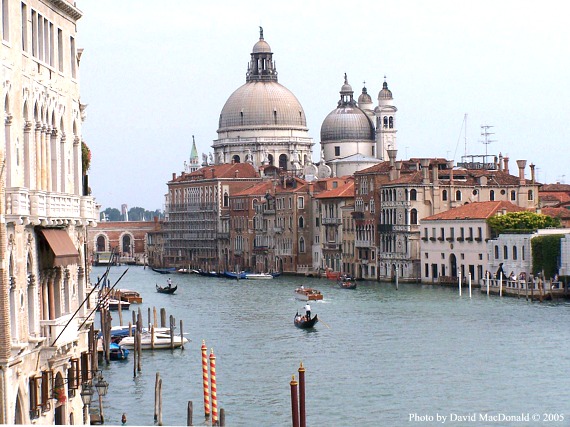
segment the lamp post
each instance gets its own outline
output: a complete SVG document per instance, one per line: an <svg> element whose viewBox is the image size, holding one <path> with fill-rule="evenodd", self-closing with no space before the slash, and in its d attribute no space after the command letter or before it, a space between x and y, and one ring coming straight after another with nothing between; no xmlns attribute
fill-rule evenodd
<svg viewBox="0 0 570 427"><path fill-rule="evenodd" d="M95 386L96 389L99 397L99 404L101 424L105 423L104 422L103 406L102 401L102 397L106 395L108 390L108 385L110 384L104 380L102 372L99 372Z"/></svg>
<svg viewBox="0 0 570 427"><path fill-rule="evenodd" d="M89 415L89 406L91 402L94 392L90 383L84 382L82 385L82 390L80 394L82 401L84 405L84 424L90 424Z"/></svg>

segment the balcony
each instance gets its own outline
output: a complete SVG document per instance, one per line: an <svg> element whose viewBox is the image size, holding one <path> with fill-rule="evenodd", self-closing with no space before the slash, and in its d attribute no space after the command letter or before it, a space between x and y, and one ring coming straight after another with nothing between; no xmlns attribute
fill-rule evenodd
<svg viewBox="0 0 570 427"><path fill-rule="evenodd" d="M93 222L97 221L99 214L92 196L80 196L71 194L36 190L30 190L26 188L13 187L6 189L6 215L7 221L22 223L27 223L31 222L36 224L51 225L61 223L65 220L83 220Z"/></svg>
<svg viewBox="0 0 570 427"><path fill-rule="evenodd" d="M356 240L355 241L355 247L363 247L368 248L373 246L372 242L369 240L362 240L358 239Z"/></svg>
<svg viewBox="0 0 570 427"><path fill-rule="evenodd" d="M340 251L342 246L336 243L323 243L322 245L322 249L325 250L329 250Z"/></svg>
<svg viewBox="0 0 570 427"><path fill-rule="evenodd" d="M325 225L340 225L342 222L341 218L322 218L322 224Z"/></svg>
<svg viewBox="0 0 570 427"><path fill-rule="evenodd" d="M274 215L276 211L274 210L276 209L264 209L263 211L263 215Z"/></svg>
<svg viewBox="0 0 570 427"><path fill-rule="evenodd" d="M78 325L76 321L72 321L66 329L65 326L71 318L72 314L66 314L56 319L44 320L40 320L40 325L42 334L47 340L48 346L52 346L55 339L62 333L62 334L58 339L54 347L60 347L78 340L78 333L77 329Z"/></svg>

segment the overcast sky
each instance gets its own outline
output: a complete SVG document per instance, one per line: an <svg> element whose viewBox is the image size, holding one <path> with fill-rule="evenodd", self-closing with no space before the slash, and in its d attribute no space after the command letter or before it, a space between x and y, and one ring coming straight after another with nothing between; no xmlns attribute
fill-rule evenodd
<svg viewBox="0 0 570 427"><path fill-rule="evenodd" d="M168 181L183 170L195 135L199 154L212 152L220 112L231 93L243 84L252 49L259 37L259 25L264 28L264 37L271 47L281 83L297 97L304 109L314 146L314 162L320 159L320 127L327 114L336 108L345 71L357 99L364 82L375 103L385 75L397 109L397 136L398 158L423 157L443 157L457 161L465 154L485 154L480 125L492 125L488 153L509 156L511 173L517 175L515 159L524 159L536 165L539 182L570 182L568 143L570 132L570 42L567 15L559 1L369 1L225 1L77 0L77 6L84 14L78 23L78 47L84 49L80 65L81 102L88 105L82 135L92 151L92 165L89 173L92 192L102 209L139 206L149 210L162 209Z"/></svg>

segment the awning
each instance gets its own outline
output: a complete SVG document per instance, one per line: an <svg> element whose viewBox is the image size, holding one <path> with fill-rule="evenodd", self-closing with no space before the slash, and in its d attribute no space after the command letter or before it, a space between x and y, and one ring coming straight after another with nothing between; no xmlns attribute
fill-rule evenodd
<svg viewBox="0 0 570 427"><path fill-rule="evenodd" d="M47 241L55 257L54 266L65 266L71 264L75 264L79 262L79 253L68 234L64 229L40 229L41 232Z"/></svg>

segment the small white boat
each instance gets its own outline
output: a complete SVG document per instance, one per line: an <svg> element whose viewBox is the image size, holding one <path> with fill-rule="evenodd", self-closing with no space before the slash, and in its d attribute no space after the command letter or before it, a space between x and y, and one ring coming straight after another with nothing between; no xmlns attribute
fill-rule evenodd
<svg viewBox="0 0 570 427"><path fill-rule="evenodd" d="M246 279L262 280L269 279L273 279L273 275L272 275L268 273L248 273L245 275Z"/></svg>
<svg viewBox="0 0 570 427"><path fill-rule="evenodd" d="M150 333L141 333L141 350L164 349L171 349L171 338L169 334L157 333L154 334L154 347L152 342ZM173 336L173 347L178 348L190 341L187 338L183 337L182 338L178 335ZM134 349L134 337L125 337L120 341L120 345L128 349Z"/></svg>

